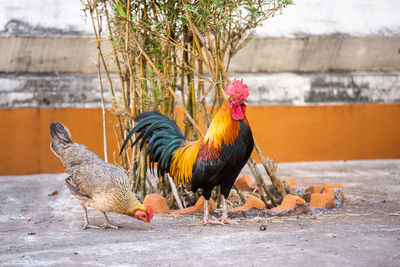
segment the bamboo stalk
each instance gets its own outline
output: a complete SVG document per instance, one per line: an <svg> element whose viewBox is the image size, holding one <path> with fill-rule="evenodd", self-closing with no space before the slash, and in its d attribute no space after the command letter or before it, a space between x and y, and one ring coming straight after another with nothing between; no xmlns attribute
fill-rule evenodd
<svg viewBox="0 0 400 267"><path fill-rule="evenodd" d="M277 206L277 202L274 197L270 192L267 187L264 180L257 167L256 163L252 157L251 156L248 162L248 165L252 172L255 176L257 180L262 187L268 198L271 202L273 206ZM265 204L267 204L266 202Z"/></svg>
<svg viewBox="0 0 400 267"><path fill-rule="evenodd" d="M213 76L213 73L209 65L209 62L206 61L203 55L199 41L196 31L198 32L197 28L193 23L189 14L188 9L185 9L185 15L189 22L192 32L196 46L200 49L197 49L198 52L200 57L205 64L208 70L210 75ZM185 8L185 2L186 1L182 0L182 3ZM213 78L215 78L214 76Z"/></svg>
<svg viewBox="0 0 400 267"><path fill-rule="evenodd" d="M172 191L173 194L176 202L179 209L183 209L183 206L180 200L175 184L173 180L170 175L167 175Z"/></svg>
<svg viewBox="0 0 400 267"><path fill-rule="evenodd" d="M96 64L99 82L100 92L101 97L102 117L103 138L103 143L104 161L108 163L107 143L106 122L105 99L104 101L104 92L101 74L101 58L100 49L98 49L98 55L97 64ZM99 38L101 35L101 27L99 27ZM97 15L97 22L99 26L99 22L100 23Z"/></svg>
<svg viewBox="0 0 400 267"><path fill-rule="evenodd" d="M258 188L259 186L261 200L265 203L265 204L267 208L269 204L268 203L267 199L265 197L265 192L263 187L257 180Z"/></svg>
<svg viewBox="0 0 400 267"><path fill-rule="evenodd" d="M93 13L96 10L96 16L98 17L97 9L93 10L95 9L93 8L97 5L97 1L93 3L92 1L88 0L87 1L87 3L89 8L89 12L93 28L94 35L95 35L96 44L98 51L100 54L101 61L110 87L110 91L113 97L115 97L115 92L111 78L105 59L101 48L100 38L99 38ZM121 122L121 118L118 114L117 117L120 127L121 136L123 136L123 131ZM124 162L126 163L126 153Z"/></svg>
<svg viewBox="0 0 400 267"><path fill-rule="evenodd" d="M122 76L121 66L120 63L116 49L116 48L112 40L114 39L113 35L113 31L111 29L111 25L108 10L107 6L105 6L105 13L107 24L108 32L109 36L109 40L112 46L113 55L114 55L115 64L117 67L117 71L120 81L121 87L124 91L124 80Z"/></svg>
<svg viewBox="0 0 400 267"><path fill-rule="evenodd" d="M235 189L239 196L242 202L243 203L247 202L246 201L246 198L245 197L241 191L235 183L233 186L234 190Z"/></svg>
<svg viewBox="0 0 400 267"><path fill-rule="evenodd" d="M147 164L146 155L146 151L143 149L140 153L140 161L141 163L140 168L140 172L139 179L141 187L141 195L143 201L146 195L146 180Z"/></svg>
<svg viewBox="0 0 400 267"><path fill-rule="evenodd" d="M169 81L165 81L167 82L167 88L181 107L188 119L196 129L203 138L204 136L204 135L189 113L186 108L179 99L176 95L171 86ZM160 72L151 59L143 49L142 47L136 38L132 35L131 37L134 41L144 57L147 59L148 63L149 63L160 78L161 80L165 80L164 75Z"/></svg>
<svg viewBox="0 0 400 267"><path fill-rule="evenodd" d="M283 200L285 198L286 194L283 184L279 178L276 171L277 167L274 162L270 161L269 158L266 162L263 156L262 152L257 143L255 139L254 141L254 146L265 169L267 173L270 178L271 182L280 198L279 202Z"/></svg>
<svg viewBox="0 0 400 267"><path fill-rule="evenodd" d="M218 184L215 188L216 195L217 195L216 199L215 203L216 201L216 207L219 208L221 203L221 186L219 185Z"/></svg>
<svg viewBox="0 0 400 267"><path fill-rule="evenodd" d="M96 25L93 14L94 10L93 7L93 3L89 0L88 1L89 11L93 27L93 29L97 46L98 51L99 51L102 63L105 70L106 75L109 82L110 89L113 96L115 96L115 93L111 78L107 67L106 61L105 61L103 53L101 49L100 40L96 27Z"/></svg>

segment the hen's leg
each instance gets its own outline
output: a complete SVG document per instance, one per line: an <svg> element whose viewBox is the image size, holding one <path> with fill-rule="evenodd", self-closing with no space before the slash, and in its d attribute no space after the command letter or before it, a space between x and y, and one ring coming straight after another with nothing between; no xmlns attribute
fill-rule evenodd
<svg viewBox="0 0 400 267"><path fill-rule="evenodd" d="M119 229L118 228L118 226L114 225L110 222L108 217L106 213L104 212L103 212L106 222L100 226L104 229L107 228Z"/></svg>
<svg viewBox="0 0 400 267"><path fill-rule="evenodd" d="M87 208L85 207L83 207L84 215L84 220L85 222L83 227L82 230L84 230L88 228L93 228L98 229L101 227L93 225L90 224L88 219Z"/></svg>
<svg viewBox="0 0 400 267"><path fill-rule="evenodd" d="M226 204L226 200L224 196L225 195L221 195L223 204L223 211L222 215L219 220L223 223L226 224L234 225L238 223L232 220L228 219Z"/></svg>

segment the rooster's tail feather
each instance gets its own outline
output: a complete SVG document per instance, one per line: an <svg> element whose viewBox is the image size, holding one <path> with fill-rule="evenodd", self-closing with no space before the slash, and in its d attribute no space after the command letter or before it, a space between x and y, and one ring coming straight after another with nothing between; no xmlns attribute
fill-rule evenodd
<svg viewBox="0 0 400 267"><path fill-rule="evenodd" d="M67 144L72 143L71 135L67 127L66 127L62 124L58 122L54 123L50 123L50 134L52 138L52 141L50 145L51 149L56 156L60 157L61 153L60 154L61 151Z"/></svg>
<svg viewBox="0 0 400 267"><path fill-rule="evenodd" d="M179 128L174 121L159 113L155 112L145 112L135 116L136 125L128 134L121 149L121 153L133 135L138 132L138 136L132 144L131 147L140 142L140 149L142 149L147 142L148 146L146 153L146 157L149 156L150 169L154 171L154 165L157 161L157 171L158 175L164 175L164 173L169 172L170 165L175 151L185 145L187 141Z"/></svg>

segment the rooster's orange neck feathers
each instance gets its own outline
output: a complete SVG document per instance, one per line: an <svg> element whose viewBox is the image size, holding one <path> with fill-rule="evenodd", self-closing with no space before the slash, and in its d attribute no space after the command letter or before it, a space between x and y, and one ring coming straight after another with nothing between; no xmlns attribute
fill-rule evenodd
<svg viewBox="0 0 400 267"><path fill-rule="evenodd" d="M232 118L232 111L229 106L227 101L224 103L216 114L210 125L208 130L204 139L204 143L211 146L215 149L220 149L223 141L227 145L231 145L237 137L239 133L240 129L240 122Z"/></svg>
<svg viewBox="0 0 400 267"><path fill-rule="evenodd" d="M191 180L193 167L197 156L202 157L207 160L212 158L219 153L222 143L226 145L231 145L239 134L240 128L240 122L232 118L232 112L228 104L228 100L224 103L215 115L204 138L194 142L189 142L183 147L177 150L173 157L170 172L177 183L181 182L184 184Z"/></svg>

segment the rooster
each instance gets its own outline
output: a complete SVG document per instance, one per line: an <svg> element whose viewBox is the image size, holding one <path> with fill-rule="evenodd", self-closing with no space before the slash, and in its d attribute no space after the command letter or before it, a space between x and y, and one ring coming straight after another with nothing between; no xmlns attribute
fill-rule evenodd
<svg viewBox="0 0 400 267"><path fill-rule="evenodd" d="M127 215L142 221L144 221L148 226L153 216L153 211L151 206L145 207L139 202L131 190L130 181L128 177L119 167L105 162L83 145L72 142L71 135L68 129L62 123L50 123L50 133L52 140L50 147L54 154L59 157L65 168L65 172L70 175L65 180L65 184L70 191L79 201L84 213L84 222L83 230L87 228L100 228L96 226L89 223L87 212L87 207L91 207L102 212L105 218L105 222L101 228L111 228L118 229L118 226L112 224L109 220L106 212L113 212Z"/></svg>
<svg viewBox="0 0 400 267"><path fill-rule="evenodd" d="M132 143L132 147L140 141L140 150L147 142L148 146L147 152L152 171L156 162L158 175L168 173L174 178L175 182L184 184L191 181L191 189L194 193L201 187L204 200L204 211L203 224L212 223L208 219L208 202L214 187L220 184L222 197L223 211L218 223L231 223L228 218L226 210L226 200L239 173L248 160L253 149L254 142L249 123L245 116L247 98L249 94L247 85L241 80L235 80L225 85L225 90L229 98L224 103L216 113L204 137L196 141L188 141L174 121L154 111L141 113L134 118L136 125L128 134L122 147L121 152L134 133L139 133L137 139Z"/></svg>

